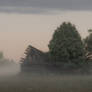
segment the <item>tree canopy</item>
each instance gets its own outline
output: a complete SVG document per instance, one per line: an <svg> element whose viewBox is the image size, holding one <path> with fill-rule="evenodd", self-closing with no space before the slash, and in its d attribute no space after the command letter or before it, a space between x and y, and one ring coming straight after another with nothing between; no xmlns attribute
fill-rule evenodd
<svg viewBox="0 0 92 92"><path fill-rule="evenodd" d="M69 22L67 23L65 22L57 28L54 33L52 39L49 44L48 46L49 48L50 54L50 58L51 56L52 61L59 62L64 62L68 63L72 62L70 63L80 64L84 62L85 61L84 48L83 41L82 43L81 37L76 28L75 25L74 25Z"/></svg>
<svg viewBox="0 0 92 92"><path fill-rule="evenodd" d="M92 29L88 30L89 34L84 40L85 45L86 47L86 51L92 53L92 30L90 30Z"/></svg>

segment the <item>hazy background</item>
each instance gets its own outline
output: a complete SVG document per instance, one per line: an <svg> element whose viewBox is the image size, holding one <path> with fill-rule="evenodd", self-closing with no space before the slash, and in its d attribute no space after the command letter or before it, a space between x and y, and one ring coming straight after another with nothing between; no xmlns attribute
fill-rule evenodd
<svg viewBox="0 0 92 92"><path fill-rule="evenodd" d="M82 37L85 37L87 34L87 30L90 28L92 28L92 1L88 0L0 0L0 51L3 51L6 57L9 58L19 61L28 45L30 44L34 46L39 49L43 50L44 51L48 51L48 46L49 40L50 40L55 29L64 21L69 21L75 24L79 31Z"/></svg>

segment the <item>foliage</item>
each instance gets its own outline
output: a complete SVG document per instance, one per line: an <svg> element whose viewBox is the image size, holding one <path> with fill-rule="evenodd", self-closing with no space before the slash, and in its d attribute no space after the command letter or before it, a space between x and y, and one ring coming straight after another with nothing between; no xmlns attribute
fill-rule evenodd
<svg viewBox="0 0 92 92"><path fill-rule="evenodd" d="M3 52L0 52L0 67L6 65L11 65L16 64L15 61L11 60L8 59L4 57Z"/></svg>
<svg viewBox="0 0 92 92"><path fill-rule="evenodd" d="M92 32L92 29L89 29L88 31L89 33Z"/></svg>
<svg viewBox="0 0 92 92"><path fill-rule="evenodd" d="M4 58L4 56L2 52L0 52L0 60Z"/></svg>
<svg viewBox="0 0 92 92"><path fill-rule="evenodd" d="M89 65L92 65L92 29L90 29L88 30L89 34L84 40L84 42L86 54L85 57L86 55L86 60Z"/></svg>
<svg viewBox="0 0 92 92"><path fill-rule="evenodd" d="M83 62L84 60L85 62L84 50L84 46L81 40L80 34L78 32L75 26L70 23L67 23L65 22L56 29L53 35L53 37L48 46L50 51L50 56L53 61L58 62L72 63L77 64L82 64Z"/></svg>
<svg viewBox="0 0 92 92"><path fill-rule="evenodd" d="M89 34L84 40L85 45L86 49L86 51L92 53L92 30L90 30L92 29L88 30Z"/></svg>

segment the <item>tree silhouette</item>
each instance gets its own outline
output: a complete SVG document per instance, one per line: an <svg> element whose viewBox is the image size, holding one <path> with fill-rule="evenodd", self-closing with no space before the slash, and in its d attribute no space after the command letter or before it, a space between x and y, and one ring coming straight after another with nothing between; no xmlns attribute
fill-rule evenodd
<svg viewBox="0 0 92 92"><path fill-rule="evenodd" d="M64 24L63 22L61 26L56 29L53 35L53 37L48 46L50 51L50 56L52 60L52 61L57 62L64 62L68 63L81 64L85 61L84 46L82 42L81 37L77 30L75 26L69 22L69 23L64 22Z"/></svg>
<svg viewBox="0 0 92 92"><path fill-rule="evenodd" d="M89 34L84 40L85 47L86 53L87 60L88 59L92 59L92 29L90 29L88 30Z"/></svg>

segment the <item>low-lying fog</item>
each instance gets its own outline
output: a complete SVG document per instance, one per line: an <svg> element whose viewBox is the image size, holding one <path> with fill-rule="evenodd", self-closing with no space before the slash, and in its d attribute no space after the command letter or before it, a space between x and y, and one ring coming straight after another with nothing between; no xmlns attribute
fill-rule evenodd
<svg viewBox="0 0 92 92"><path fill-rule="evenodd" d="M9 63L11 64L7 64L0 66L0 76L9 76L18 74L20 71L20 65L17 63Z"/></svg>
<svg viewBox="0 0 92 92"><path fill-rule="evenodd" d="M56 72L53 73L49 71L47 71L44 69L42 70L41 67L36 69L31 68L34 69L29 73L30 72L26 73L22 73L18 75L20 76L14 76L17 75L20 71L20 64L13 61L8 60L4 59L0 59L0 92L8 92L6 91L11 92L92 92L92 75L63 75L59 74ZM37 70L38 71L33 71L33 70ZM42 73L39 73L40 70L40 72L42 71Z"/></svg>
<svg viewBox="0 0 92 92"><path fill-rule="evenodd" d="M0 52L0 77L4 76L2 77L4 77L18 74L20 71L20 64L15 62L16 61L10 60L5 58L2 52Z"/></svg>

